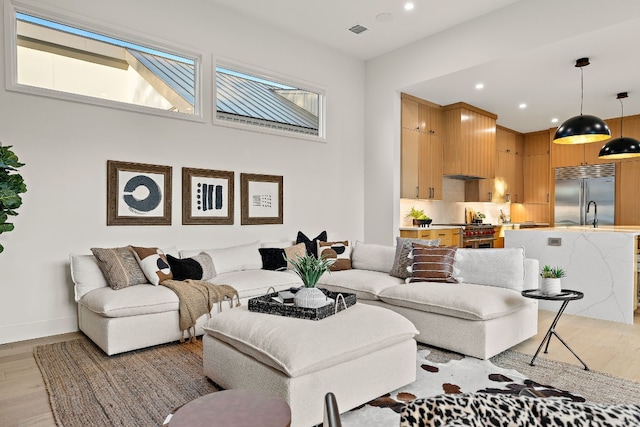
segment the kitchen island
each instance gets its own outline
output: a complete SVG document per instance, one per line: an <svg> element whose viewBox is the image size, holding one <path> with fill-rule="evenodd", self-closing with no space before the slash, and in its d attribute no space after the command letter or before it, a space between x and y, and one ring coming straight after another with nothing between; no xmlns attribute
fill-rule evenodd
<svg viewBox="0 0 640 427"><path fill-rule="evenodd" d="M638 260L640 227L628 226L602 226L595 228L588 226L560 227L505 230L505 247L525 247L526 257L538 259L541 267L546 265L563 267L567 274L562 280L562 288L584 292L584 298L570 305L565 312L579 315L612 321L632 324L634 320L634 311L637 307L638 299ZM539 307L544 310L557 311L557 303L540 300Z"/></svg>

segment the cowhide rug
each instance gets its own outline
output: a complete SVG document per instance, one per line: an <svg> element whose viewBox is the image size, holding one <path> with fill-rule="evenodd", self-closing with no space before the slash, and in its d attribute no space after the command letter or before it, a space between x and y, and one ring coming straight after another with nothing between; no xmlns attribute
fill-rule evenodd
<svg viewBox="0 0 640 427"><path fill-rule="evenodd" d="M585 401L582 397L533 382L515 370L500 368L494 365L488 360L483 360L440 351L435 349L422 349L417 352L417 378L415 382L371 401L342 415L342 427L399 426L402 403L418 398L434 396L440 394L451 394L483 391L484 392L506 394L518 394L525 387L533 388L546 396L561 396L576 401Z"/></svg>

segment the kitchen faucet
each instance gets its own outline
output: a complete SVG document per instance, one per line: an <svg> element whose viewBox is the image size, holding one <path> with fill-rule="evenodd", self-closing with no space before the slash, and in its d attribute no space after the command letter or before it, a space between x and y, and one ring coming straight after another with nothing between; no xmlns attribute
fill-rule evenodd
<svg viewBox="0 0 640 427"><path fill-rule="evenodd" d="M593 203L594 207L594 214L593 227L596 228L598 227L597 208L597 204L595 201L591 200L590 202L589 200L587 207L586 212L588 215L591 204Z"/></svg>

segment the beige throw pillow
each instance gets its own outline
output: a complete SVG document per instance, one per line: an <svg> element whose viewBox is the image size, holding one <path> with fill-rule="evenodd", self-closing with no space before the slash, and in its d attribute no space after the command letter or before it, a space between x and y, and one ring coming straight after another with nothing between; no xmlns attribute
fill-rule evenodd
<svg viewBox="0 0 640 427"><path fill-rule="evenodd" d="M130 247L120 247L118 248L91 248L91 251L96 259L101 270L110 287L115 290L121 289L129 286L148 283L147 279L134 256Z"/></svg>

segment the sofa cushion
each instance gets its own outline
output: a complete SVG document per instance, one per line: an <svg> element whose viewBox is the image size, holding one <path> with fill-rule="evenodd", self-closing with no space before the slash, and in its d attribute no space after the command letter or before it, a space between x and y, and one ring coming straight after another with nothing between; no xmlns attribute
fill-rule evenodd
<svg viewBox="0 0 640 427"><path fill-rule="evenodd" d="M171 270L165 254L159 248L151 247L151 248L131 246L135 257L149 282L157 286L161 281L172 279Z"/></svg>
<svg viewBox="0 0 640 427"><path fill-rule="evenodd" d="M253 270L237 271L220 274L209 280L210 283L231 285L237 290L240 298L249 298L266 294L269 288L272 287L277 291L302 286L302 281L296 274L291 271L273 271L260 269L258 270Z"/></svg>
<svg viewBox="0 0 640 427"><path fill-rule="evenodd" d="M414 243L413 250L411 254L413 262L411 266L411 276L409 280L410 283L422 281L441 282L457 282L452 276L453 272L453 263L457 247L430 247Z"/></svg>
<svg viewBox="0 0 640 427"><path fill-rule="evenodd" d="M318 258L322 257L335 259L335 262L329 266L329 270L334 271L338 271L351 269L351 248L348 241L340 241L326 242L318 241L317 254Z"/></svg>
<svg viewBox="0 0 640 427"><path fill-rule="evenodd" d="M534 300L522 297L520 293L513 290L497 287L463 283L454 284L437 282L418 282L408 285L391 287L381 291L378 295L380 299L388 304L470 320L488 320L501 317L516 311L527 305L535 304Z"/></svg>
<svg viewBox="0 0 640 427"><path fill-rule="evenodd" d="M299 230L296 240L296 244L303 243L305 244L308 253L317 257L317 241L327 241L327 231L322 231L319 235L312 239L310 239L303 233Z"/></svg>
<svg viewBox="0 0 640 427"><path fill-rule="evenodd" d="M177 258L169 254L166 255L172 274L174 280L185 280L189 279L200 280L207 280L217 275L211 258L206 252L200 252L202 253L189 258Z"/></svg>
<svg viewBox="0 0 640 427"><path fill-rule="evenodd" d="M524 248L507 248L485 249L480 250L461 248L457 250L454 263L454 278L459 282L501 287L520 291L524 289L525 267L525 261Z"/></svg>
<svg viewBox="0 0 640 427"><path fill-rule="evenodd" d="M392 246L388 246L375 244L370 244L358 241L357 241L353 247L351 256L352 264L352 268L356 269L376 271L389 274L393 266L396 248Z"/></svg>
<svg viewBox="0 0 640 427"><path fill-rule="evenodd" d="M105 287L110 287L98 264L96 257L92 255L87 255L71 254L69 258L70 262L71 278L74 284L75 301L77 302L88 292Z"/></svg>
<svg viewBox="0 0 640 427"><path fill-rule="evenodd" d="M412 243L418 243L427 246L438 246L440 242L440 239L434 239L430 240L426 239L417 239L396 237L396 249L394 261L390 274L395 277L405 279L411 276L408 267L413 263L409 256L412 250Z"/></svg>
<svg viewBox="0 0 640 427"><path fill-rule="evenodd" d="M221 274L234 271L250 270L255 269L262 269L262 259L258 250L261 246L259 240L252 243L223 248L199 250L184 250L180 252L181 258L190 257L198 254L203 251L210 255L213 261L215 268L217 274Z"/></svg>
<svg viewBox="0 0 640 427"><path fill-rule="evenodd" d="M80 299L79 304L83 305L92 311L106 317L124 317L172 311L178 311L179 300L175 293L168 288L161 286L156 286L149 284L140 284L142 285L132 286L118 290L114 290L109 287L103 287L87 293Z"/></svg>
<svg viewBox="0 0 640 427"><path fill-rule="evenodd" d="M287 269L287 262L285 258L285 252L283 248L266 248L260 247L259 251L262 261L262 268L266 270L283 270Z"/></svg>
<svg viewBox="0 0 640 427"><path fill-rule="evenodd" d="M360 304L356 305L319 321L314 321L277 316L263 313L250 312L246 307L238 307L212 317L205 326L206 333L228 344L259 361L280 371L291 377L295 377L322 370L413 338L417 331L414 325L404 317L388 309Z"/></svg>
<svg viewBox="0 0 640 427"><path fill-rule="evenodd" d="M318 283L318 287L325 288L331 291L337 292L354 293L357 299L370 300L377 300L380 292L387 288L404 284L403 280L389 275L389 274L368 270L351 269L342 271L326 273L322 275Z"/></svg>
<svg viewBox="0 0 640 427"><path fill-rule="evenodd" d="M126 247L110 248L91 248L91 251L98 261L99 266L107 281L112 288L117 290L128 286L146 283L148 283L147 279L134 256L131 247L127 246Z"/></svg>

